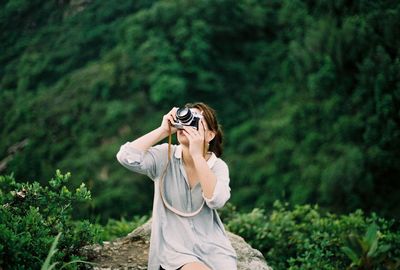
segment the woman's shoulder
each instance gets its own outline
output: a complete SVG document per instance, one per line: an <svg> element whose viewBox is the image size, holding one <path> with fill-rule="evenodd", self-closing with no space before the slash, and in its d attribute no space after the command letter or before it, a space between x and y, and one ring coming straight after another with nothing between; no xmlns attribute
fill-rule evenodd
<svg viewBox="0 0 400 270"><path fill-rule="evenodd" d="M213 165L212 167L216 169L217 170L229 170L228 164L221 158L219 157L214 156L215 158L215 162L214 160Z"/></svg>

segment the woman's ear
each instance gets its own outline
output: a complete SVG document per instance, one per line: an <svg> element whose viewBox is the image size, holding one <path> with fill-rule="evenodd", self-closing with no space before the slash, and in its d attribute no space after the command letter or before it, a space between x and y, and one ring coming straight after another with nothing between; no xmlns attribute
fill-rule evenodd
<svg viewBox="0 0 400 270"><path fill-rule="evenodd" d="M213 140L216 135L216 133L214 131L210 130L206 130L205 137L207 143L208 143Z"/></svg>

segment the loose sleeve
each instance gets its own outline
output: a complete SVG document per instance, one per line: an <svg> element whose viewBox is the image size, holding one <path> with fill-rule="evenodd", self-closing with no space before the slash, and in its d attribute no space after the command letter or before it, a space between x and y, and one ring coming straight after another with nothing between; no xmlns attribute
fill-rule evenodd
<svg viewBox="0 0 400 270"><path fill-rule="evenodd" d="M230 179L229 178L229 171L228 167L225 162L220 159L218 159L212 168L217 180L216 184L212 198L209 199L205 197L204 192L202 195L206 203L211 209L215 209L222 208L229 199L231 194L230 192L231 190L229 184Z"/></svg>
<svg viewBox="0 0 400 270"><path fill-rule="evenodd" d="M136 149L131 146L131 142L127 142L121 146L119 151L116 156L117 159L121 165L130 170L139 173L144 174L154 180L161 174L165 167L168 159L168 144L164 143L165 144L158 145L151 147L146 151Z"/></svg>

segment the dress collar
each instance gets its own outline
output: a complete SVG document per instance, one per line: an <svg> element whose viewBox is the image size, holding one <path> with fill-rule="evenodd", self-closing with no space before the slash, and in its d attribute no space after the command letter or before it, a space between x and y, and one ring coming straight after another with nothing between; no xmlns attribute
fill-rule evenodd
<svg viewBox="0 0 400 270"><path fill-rule="evenodd" d="M218 158L216 156L213 152L208 152L212 154L211 155L209 159L208 158L207 163L209 167L210 168L212 168L213 167L215 163ZM180 159L181 159L182 155L182 146L180 145L178 145L175 150L174 155L175 158Z"/></svg>

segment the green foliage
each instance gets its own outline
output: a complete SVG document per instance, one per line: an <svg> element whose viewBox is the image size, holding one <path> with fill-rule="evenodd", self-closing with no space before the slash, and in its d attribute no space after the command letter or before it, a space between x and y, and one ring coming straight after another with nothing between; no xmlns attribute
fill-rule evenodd
<svg viewBox="0 0 400 270"><path fill-rule="evenodd" d="M41 270L48 270L55 269L56 265L60 263L61 262L55 262L50 265L52 258L56 253L58 251L57 248L56 249L60 237L62 233L60 232L55 238L52 244L47 257L43 264L41 268ZM80 260L73 260L69 262L63 264L59 269L62 269L68 265L73 264L81 263L90 264L94 264L89 262Z"/></svg>
<svg viewBox="0 0 400 270"><path fill-rule="evenodd" d="M248 211L255 207L270 208L276 199L296 204L315 203L336 213L346 213L358 209L396 218L400 216L399 178L400 174L400 57L400 2L383 0L371 1L248 0L200 1L167 0L109 1L9 1L0 3L0 19L2 47L0 58L0 174L14 173L16 178L49 179L55 168L71 171L76 177L71 184L79 185L79 179L88 179L87 184L94 196L93 203L72 213L77 217L100 217L102 225L110 218L149 214L153 192L151 182L122 168L114 158L120 145L141 135L158 126L162 115L172 107L191 101L204 101L216 109L225 131L225 159L230 167L233 203Z"/></svg>
<svg viewBox="0 0 400 270"><path fill-rule="evenodd" d="M397 260L397 263L393 263L389 264L387 258L388 254L387 251L390 250L391 246L390 244L384 245L379 245L379 238L381 238L378 228L376 224L371 224L368 228L364 236L362 237L356 234L351 234L347 236L346 240L346 244L340 249L351 259L352 263L348 269L374 269L383 268L380 266L384 265L389 266L386 268L393 269L397 269L400 265L400 259Z"/></svg>
<svg viewBox="0 0 400 270"><path fill-rule="evenodd" d="M132 220L128 221L124 218L123 217L119 220L109 219L106 225L102 227L102 232L100 237L102 241L109 241L114 239L117 238L125 236L131 232L138 227L142 225L148 220L148 216L134 216Z"/></svg>
<svg viewBox="0 0 400 270"><path fill-rule="evenodd" d="M233 207L226 211L230 211L229 215L222 213L227 229L242 236L254 247L262 251L268 262L274 269L372 269L397 269L400 262L400 253L398 249L400 242L400 232L394 222L380 218L373 214L367 218L360 210L348 215L336 215L328 213L324 214L317 206L306 205L302 206L296 206L291 210L287 204L275 202L273 211L267 215L262 209L255 209L248 213L237 213Z"/></svg>
<svg viewBox="0 0 400 270"><path fill-rule="evenodd" d="M48 255L41 268L41 270L49 270L54 268L57 263L52 263L54 264L50 265L51 261L52 258L57 251L56 247L60 236L61 236L61 233L59 233L54 240L49 251Z"/></svg>
<svg viewBox="0 0 400 270"><path fill-rule="evenodd" d="M28 183L17 183L12 175L0 177L0 266L4 269L20 269L28 267L34 269L39 269L46 258L47 252L52 245L49 256L57 261L68 261L74 258L79 258L79 248L99 240L98 236L101 231L100 226L91 224L88 220L74 221L71 217L74 207L90 201L91 195L84 184L72 191L65 187L70 178L70 173L62 174L58 169L55 176L49 182L49 186L42 186L38 182ZM51 245L55 236L57 240L56 244ZM58 253L54 248L58 242ZM73 265L69 265L67 269L74 269Z"/></svg>

